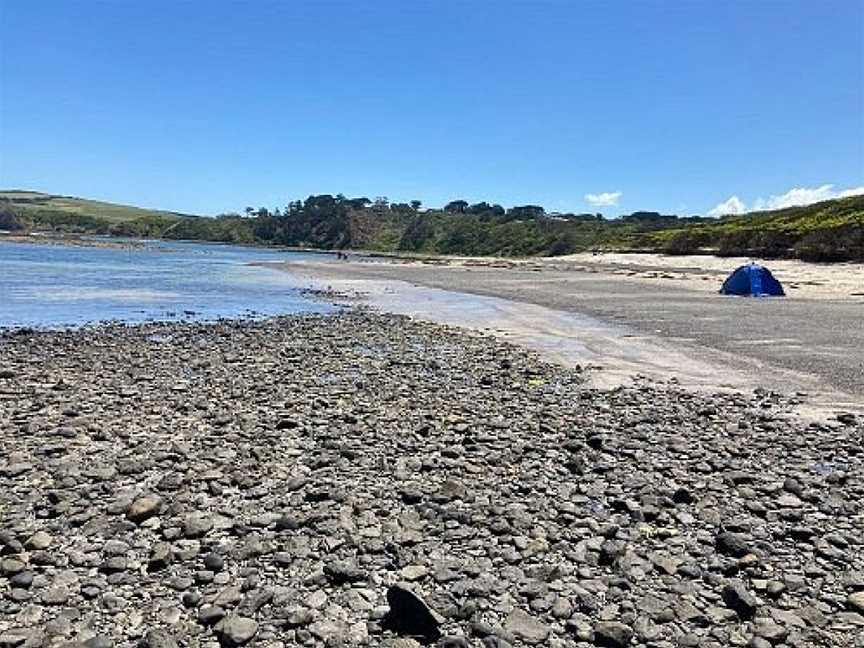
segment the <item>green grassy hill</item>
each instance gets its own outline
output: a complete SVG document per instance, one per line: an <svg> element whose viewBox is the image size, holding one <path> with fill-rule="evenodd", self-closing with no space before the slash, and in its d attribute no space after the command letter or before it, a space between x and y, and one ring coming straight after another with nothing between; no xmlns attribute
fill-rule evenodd
<svg viewBox="0 0 864 648"><path fill-rule="evenodd" d="M67 213L74 213L102 219L112 223L136 220L140 218L158 216L156 217L175 219L195 216L169 211L148 209L137 207L68 196L56 195L28 191L8 190L0 190L0 201L10 204L24 211L57 211Z"/></svg>
<svg viewBox="0 0 864 648"><path fill-rule="evenodd" d="M156 210L87 199L22 190L0 190L0 229L48 230L57 232L110 234L128 236L158 236L175 222L196 217L192 215L160 210Z"/></svg>
<svg viewBox="0 0 864 648"><path fill-rule="evenodd" d="M672 226L659 231L631 236L621 241L621 247L662 251L674 254L709 252L724 256L793 257L817 261L864 260L864 195L826 201L806 206L769 211L752 212L744 215L726 217L709 222L703 222L683 227Z"/></svg>

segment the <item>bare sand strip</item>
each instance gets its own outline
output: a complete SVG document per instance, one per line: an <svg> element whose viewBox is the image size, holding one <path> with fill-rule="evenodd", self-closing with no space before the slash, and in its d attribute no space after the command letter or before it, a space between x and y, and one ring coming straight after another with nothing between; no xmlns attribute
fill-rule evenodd
<svg viewBox="0 0 864 648"><path fill-rule="evenodd" d="M768 266L777 279L782 282L789 295L798 299L863 301L864 295L864 263L851 262L818 264L792 259L777 259L767 260L745 257L720 257L705 255L668 255L652 253L605 252L601 253L581 253L557 257L506 258L484 257L375 257L380 260L401 264L471 268L491 268L540 272L577 272L607 274L627 282L646 282L656 285L699 291L712 290L734 269L752 261Z"/></svg>
<svg viewBox="0 0 864 648"><path fill-rule="evenodd" d="M754 260L769 267L774 275L781 281L789 294L797 298L820 299L860 300L864 295L864 263L852 263L815 264L793 259L765 260L736 257L723 258L711 256L609 253L599 254L581 253L560 258L562 263L583 264L596 268L606 268L613 272L629 276L663 282L686 283L687 288L704 289L705 283L721 280L734 268Z"/></svg>
<svg viewBox="0 0 864 648"><path fill-rule="evenodd" d="M755 357L705 347L694 340L668 339L619 323L578 312L554 308L522 299L504 298L489 294L473 294L459 290L446 290L423 281L424 272L440 273L437 268L422 267L418 281L417 264L410 264L412 271L402 263L333 263L304 261L277 265L297 278L298 286L320 290L327 289L356 298L381 311L406 315L438 323L486 331L539 352L549 359L565 365L591 368L592 384L601 388L613 388L643 378L653 381L670 381L686 387L706 391L749 391L758 388L801 394L799 413L819 418L838 411L864 411L859 397L834 388L815 373L769 365ZM460 267L449 271L470 272L471 268ZM538 286L544 282L542 275L534 275ZM452 281L454 286L465 289L464 282ZM499 275L507 270L485 268ZM438 284L447 283L437 274Z"/></svg>

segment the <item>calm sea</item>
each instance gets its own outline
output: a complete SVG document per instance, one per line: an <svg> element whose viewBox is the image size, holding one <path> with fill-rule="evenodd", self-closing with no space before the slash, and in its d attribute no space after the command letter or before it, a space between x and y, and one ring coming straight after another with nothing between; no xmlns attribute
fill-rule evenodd
<svg viewBox="0 0 864 648"><path fill-rule="evenodd" d="M317 255L213 244L154 241L122 248L77 247L0 242L0 327L58 327L110 320L132 322L176 320L210 320L222 317L258 316L302 312L327 312L333 308L304 298L292 276L281 271L248 265L253 262L286 260L306 258L328 259L330 255Z"/></svg>

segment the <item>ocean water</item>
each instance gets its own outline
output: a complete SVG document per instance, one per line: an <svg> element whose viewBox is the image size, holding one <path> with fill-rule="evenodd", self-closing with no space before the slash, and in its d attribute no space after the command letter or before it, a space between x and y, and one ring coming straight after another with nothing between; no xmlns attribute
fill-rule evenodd
<svg viewBox="0 0 864 648"><path fill-rule="evenodd" d="M113 320L133 323L149 321L204 320L304 312L328 312L334 307L305 298L297 287L298 283L290 274L274 269L248 265L255 262L311 258L322 260L329 256L226 245L200 243L148 241L144 246L134 245L124 248L87 247L0 242L0 327L63 327Z"/></svg>

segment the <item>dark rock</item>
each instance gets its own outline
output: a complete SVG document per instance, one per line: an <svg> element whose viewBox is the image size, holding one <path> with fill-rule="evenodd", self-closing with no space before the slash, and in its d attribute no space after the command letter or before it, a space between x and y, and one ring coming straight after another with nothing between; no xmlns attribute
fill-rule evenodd
<svg viewBox="0 0 864 648"><path fill-rule="evenodd" d="M632 628L621 623L613 622L602 622L594 626L594 641L595 645L609 648L625 648L630 645L634 634Z"/></svg>
<svg viewBox="0 0 864 648"><path fill-rule="evenodd" d="M445 619L435 611L406 583L398 583L388 588L386 596L390 608L384 621L384 626L399 634L415 637L419 637L427 641L436 641L441 637L440 627Z"/></svg>
<svg viewBox="0 0 864 648"><path fill-rule="evenodd" d="M15 574L9 579L10 585L14 587L27 589L32 585L34 578L34 574L32 571L26 570Z"/></svg>
<svg viewBox="0 0 864 648"><path fill-rule="evenodd" d="M97 635L84 641L84 646L87 648L113 648L115 644L113 640L108 635Z"/></svg>
<svg viewBox="0 0 864 648"><path fill-rule="evenodd" d="M441 639L438 644L439 648L470 648L470 644L466 638L461 636L448 636Z"/></svg>
<svg viewBox="0 0 864 648"><path fill-rule="evenodd" d="M482 642L483 648L512 648L511 644L502 638L492 635L483 638Z"/></svg>
<svg viewBox="0 0 864 648"><path fill-rule="evenodd" d="M207 626L211 626L215 624L225 617L226 611L222 608L218 606L203 606L198 612L198 619L201 624Z"/></svg>
<svg viewBox="0 0 864 648"><path fill-rule="evenodd" d="M178 648L177 643L174 637L169 631L162 629L152 629L144 636L143 645L146 648Z"/></svg>
<svg viewBox="0 0 864 648"><path fill-rule="evenodd" d="M11 631L0 633L0 648L18 648L26 643L31 636L29 632L12 630L14 631Z"/></svg>
<svg viewBox="0 0 864 648"><path fill-rule="evenodd" d="M160 542L155 544L151 549L151 552L148 563L148 569L151 571L158 571L166 568L172 562L172 550L169 544Z"/></svg>
<svg viewBox="0 0 864 648"><path fill-rule="evenodd" d="M339 584L359 582L366 580L367 576L366 572L359 568L352 562L331 562L324 565L323 570L328 579L334 584Z"/></svg>
<svg viewBox="0 0 864 648"><path fill-rule="evenodd" d="M743 583L739 580L733 580L726 584L722 592L722 596L724 601L728 607L736 612L741 619L748 620L753 618L758 607L758 602L756 598L748 592Z"/></svg>
<svg viewBox="0 0 864 648"><path fill-rule="evenodd" d="M744 556L752 552L750 547L746 540L742 535L730 532L724 532L716 536L716 546L718 551L724 554L739 558Z"/></svg>
<svg viewBox="0 0 864 648"><path fill-rule="evenodd" d="M224 559L219 553L211 552L204 556L203 562L206 568L214 572L221 572L224 566Z"/></svg>

